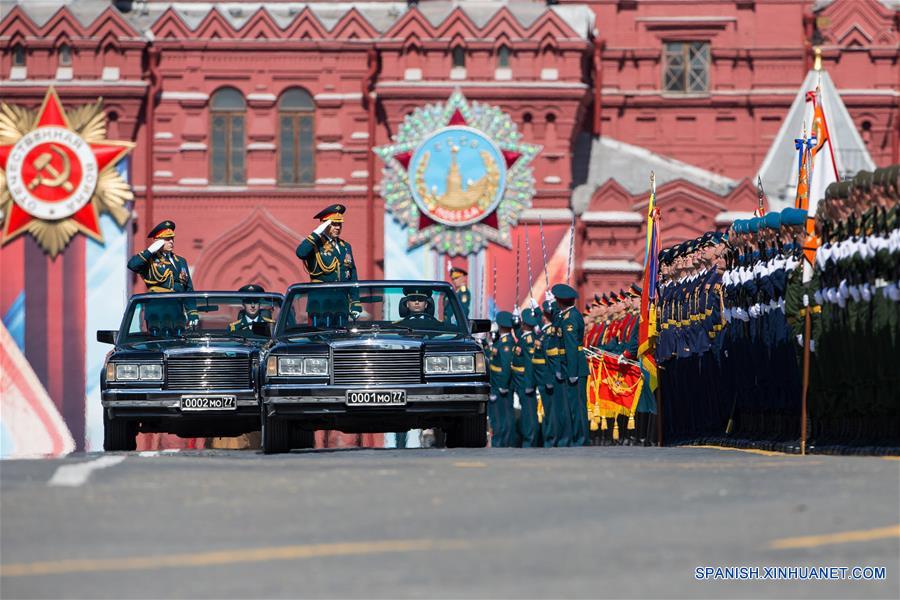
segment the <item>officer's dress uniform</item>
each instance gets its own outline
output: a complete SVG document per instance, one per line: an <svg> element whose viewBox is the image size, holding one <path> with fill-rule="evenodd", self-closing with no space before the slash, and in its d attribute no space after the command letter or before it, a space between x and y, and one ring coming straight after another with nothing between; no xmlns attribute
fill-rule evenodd
<svg viewBox="0 0 900 600"><path fill-rule="evenodd" d="M357 282L358 278L351 245L343 239L332 239L325 233L319 234L314 231L303 240L296 249L296 255L301 259L313 283ZM309 292L307 311L311 318L312 324L320 327L343 326L347 325L347 316L350 310L356 307L353 294L334 290ZM314 217L322 221L343 222L344 206L336 204L321 211Z"/></svg>
<svg viewBox="0 0 900 600"><path fill-rule="evenodd" d="M561 348L563 352L561 359L561 382L565 389L568 418L571 428L572 436L570 444L574 446L583 446L589 444L589 425L587 413L587 380L589 369L583 346L584 334L584 321L582 315L573 305L560 311ZM577 296L574 289L564 284L556 284L551 290L557 299L573 299Z"/></svg>
<svg viewBox="0 0 900 600"><path fill-rule="evenodd" d="M550 409L552 413L552 426L554 434L554 447L567 447L572 445L573 430L567 402L566 389L562 375L563 363L565 355L565 349L562 336L561 319L560 312L554 301L552 308L552 319L551 326L545 330L547 368L550 375L550 382L545 384L545 388L551 385L549 392L551 403ZM545 413L548 412L545 406Z"/></svg>
<svg viewBox="0 0 900 600"><path fill-rule="evenodd" d="M161 251L154 254L145 249L130 258L127 265L130 270L140 275L147 286L149 292L187 292L194 291L188 264L186 259L173 253L165 253ZM174 237L175 224L171 221L164 221L158 225L148 234L148 238L166 240Z"/></svg>
<svg viewBox="0 0 900 600"><path fill-rule="evenodd" d="M539 446L540 429L538 419L536 389L533 360L535 351L534 345L535 341L533 329L535 322L528 309L523 316L524 327L518 337L513 363L515 387L515 392L519 399L521 410L519 424L519 431L522 447L526 448Z"/></svg>
<svg viewBox="0 0 900 600"><path fill-rule="evenodd" d="M243 309L239 314L238 319L228 324L228 331L231 333L237 333L251 331L254 324L264 324L271 328L274 323L273 319L266 317L259 313L254 317L251 318Z"/></svg>
<svg viewBox="0 0 900 600"><path fill-rule="evenodd" d="M494 413L497 422L491 424L493 433L492 440L492 447L510 447L514 442L515 428L512 389L512 363L514 351L514 343L511 333L507 332L501 335L496 343L492 348L492 352L490 368L491 372L491 394L496 397ZM512 327L512 315L504 311L497 315L497 324L502 327Z"/></svg>

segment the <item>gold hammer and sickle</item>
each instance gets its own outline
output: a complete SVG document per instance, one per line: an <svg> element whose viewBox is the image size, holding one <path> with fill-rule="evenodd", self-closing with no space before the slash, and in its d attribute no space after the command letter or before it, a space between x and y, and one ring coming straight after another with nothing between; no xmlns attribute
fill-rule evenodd
<svg viewBox="0 0 900 600"><path fill-rule="evenodd" d="M72 192L74 188L68 180L71 173L71 164L68 155L61 149L51 143L50 149L62 159L63 163L63 167L62 172L58 171L51 163L53 157L50 152L44 152L33 161L32 165L38 173L28 186L30 191L39 185L43 185L49 187L62 187L67 192ZM53 178L48 178L41 174L45 172L49 173Z"/></svg>

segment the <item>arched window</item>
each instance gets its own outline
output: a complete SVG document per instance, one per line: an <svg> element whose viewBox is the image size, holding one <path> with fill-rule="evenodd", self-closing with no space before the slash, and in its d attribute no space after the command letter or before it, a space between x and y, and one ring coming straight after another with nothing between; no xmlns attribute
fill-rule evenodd
<svg viewBox="0 0 900 600"><path fill-rule="evenodd" d="M279 184L287 186L311 185L315 182L314 127L314 117L315 105L312 96L303 88L290 88L283 93L279 103L279 163L278 174Z"/></svg>
<svg viewBox="0 0 900 600"><path fill-rule="evenodd" d="M234 88L222 88L214 93L211 100L211 184L238 185L245 183L245 164L244 117L246 110L246 105L242 94Z"/></svg>
<svg viewBox="0 0 900 600"><path fill-rule="evenodd" d="M60 66L67 67L72 65L72 54L70 46L67 44L63 44L59 47L58 54L58 65Z"/></svg>
<svg viewBox="0 0 900 600"><path fill-rule="evenodd" d="M23 67L26 65L25 50L22 44L16 44L13 48L13 66L18 67Z"/></svg>
<svg viewBox="0 0 900 600"><path fill-rule="evenodd" d="M507 45L501 45L498 51L498 68L509 68L510 56L510 50Z"/></svg>
<svg viewBox="0 0 900 600"><path fill-rule="evenodd" d="M452 50L452 65L454 68L465 67L466 65L466 56L465 49L461 46L455 46Z"/></svg>

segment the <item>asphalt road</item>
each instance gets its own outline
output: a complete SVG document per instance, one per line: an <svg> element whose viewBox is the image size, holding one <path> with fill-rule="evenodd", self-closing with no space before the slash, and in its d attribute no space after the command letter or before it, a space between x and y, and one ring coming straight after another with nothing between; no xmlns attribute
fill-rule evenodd
<svg viewBox="0 0 900 600"><path fill-rule="evenodd" d="M73 455L61 460L4 461L0 466L0 595L3 599L26 597L109 598L354 597L377 598L719 597L900 598L900 461L875 457L791 456L705 448L593 448L578 449L390 450L307 451L272 457L245 451ZM884 581L715 581L694 579L696 567L768 567L885 567Z"/></svg>

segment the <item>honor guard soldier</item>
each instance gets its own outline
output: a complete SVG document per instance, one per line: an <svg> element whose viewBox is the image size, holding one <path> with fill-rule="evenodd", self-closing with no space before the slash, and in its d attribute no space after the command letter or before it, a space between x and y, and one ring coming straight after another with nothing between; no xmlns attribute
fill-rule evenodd
<svg viewBox="0 0 900 600"><path fill-rule="evenodd" d="M175 237L175 222L167 220L159 224L149 232L148 237L154 240L148 248L133 256L127 263L128 268L141 276L147 286L149 292L179 292L194 291L187 261L174 253Z"/></svg>
<svg viewBox="0 0 900 600"><path fill-rule="evenodd" d="M464 315L469 318L470 314L471 298L471 294L467 287L467 271L461 268L448 265L448 269L449 275L457 296L462 306ZM445 310L445 320L449 319Z"/></svg>
<svg viewBox="0 0 900 600"><path fill-rule="evenodd" d="M540 446L540 425L538 419L535 373L533 360L535 353L535 338L534 329L538 324L539 317L529 308L522 312L522 329L518 339L513 363L515 388L521 406L520 425L522 448L536 447ZM521 372L515 367L521 363Z"/></svg>
<svg viewBox="0 0 900 600"><path fill-rule="evenodd" d="M228 329L230 333L252 331L254 324L264 325L270 331L274 321L270 317L266 316L260 308L260 298L248 297L242 299L243 308L239 311L237 320L229 324ZM260 293L265 292L264 287L254 284L249 284L241 287L238 292Z"/></svg>
<svg viewBox="0 0 900 600"><path fill-rule="evenodd" d="M326 283L358 281L357 272L350 244L340 238L346 207L340 204L334 204L317 213L314 218L321 220L320 225L300 243L296 250L296 254L303 262L312 283ZM310 316L311 324L318 327L342 327L346 325L348 315L351 311L358 314L361 310L360 305L352 299L351 295L335 291L309 293L307 312Z"/></svg>
<svg viewBox="0 0 900 600"><path fill-rule="evenodd" d="M565 284L556 284L550 289L560 308L558 321L562 342L560 350L560 371L557 375L557 380L565 390L565 397L572 431L571 446L585 446L589 440L589 425L587 415L587 379L589 372L587 360L583 349L584 329L584 321L581 314L574 306L578 293L571 287Z"/></svg>
<svg viewBox="0 0 900 600"><path fill-rule="evenodd" d="M511 334L514 325L512 312L502 311L495 316L499 331L499 338L493 346L490 366L492 395L496 397L494 412L496 423L491 423L493 433L492 440L492 447L508 447L512 445L515 432L515 420L512 391L512 363L514 351L514 342Z"/></svg>

